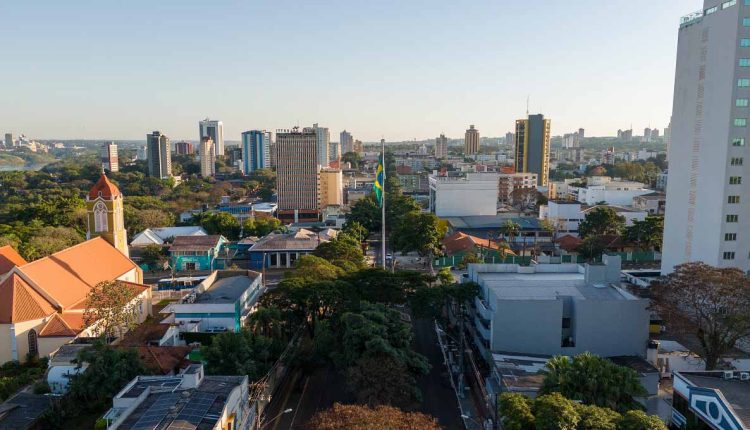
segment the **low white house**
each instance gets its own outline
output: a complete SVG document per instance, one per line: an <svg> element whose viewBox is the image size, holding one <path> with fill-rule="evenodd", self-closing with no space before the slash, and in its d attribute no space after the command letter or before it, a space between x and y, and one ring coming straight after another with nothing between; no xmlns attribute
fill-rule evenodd
<svg viewBox="0 0 750 430"><path fill-rule="evenodd" d="M556 228L559 235L569 234L574 236L578 236L580 223L585 220L587 214L599 208L609 208L615 211L617 215L624 217L626 226L632 226L634 221L643 221L650 214L646 211L632 207L609 205L596 205L587 207L576 201L570 201L564 200L560 201L550 200L547 205L541 205L539 211L539 218L551 222Z"/></svg>
<svg viewBox="0 0 750 430"><path fill-rule="evenodd" d="M182 226L180 227L170 227L147 229L136 235L131 242L129 246L136 247L144 247L150 245L163 245L168 242L172 241L175 237L188 236L206 236L207 232L200 226Z"/></svg>

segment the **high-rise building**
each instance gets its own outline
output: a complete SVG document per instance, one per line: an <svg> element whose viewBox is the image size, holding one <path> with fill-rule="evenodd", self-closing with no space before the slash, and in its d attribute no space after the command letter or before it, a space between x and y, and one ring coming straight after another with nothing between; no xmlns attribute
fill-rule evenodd
<svg viewBox="0 0 750 430"><path fill-rule="evenodd" d="M101 163L102 169L111 172L119 172L118 151L118 146L113 142L102 144L101 151Z"/></svg>
<svg viewBox="0 0 750 430"><path fill-rule="evenodd" d="M583 140L585 137L585 129L583 128L579 128L578 133L579 140Z"/></svg>
<svg viewBox="0 0 750 430"><path fill-rule="evenodd" d="M508 132L507 134L506 132L504 144L507 145L515 145L515 134L511 132Z"/></svg>
<svg viewBox="0 0 750 430"><path fill-rule="evenodd" d="M242 171L243 149L241 146L235 145L227 145L225 148L225 152L226 164L238 169L238 170Z"/></svg>
<svg viewBox="0 0 750 430"><path fill-rule="evenodd" d="M340 142L330 142L329 145L329 165L340 160L342 154Z"/></svg>
<svg viewBox="0 0 750 430"><path fill-rule="evenodd" d="M159 131L155 131L147 135L147 155L149 176L161 179L166 179L172 177L171 162L171 154L170 141L168 137Z"/></svg>
<svg viewBox="0 0 750 430"><path fill-rule="evenodd" d="M466 130L465 135L465 144L464 153L467 155L475 154L479 152L480 141L480 137L479 132L474 125L470 125L470 128Z"/></svg>
<svg viewBox="0 0 750 430"><path fill-rule="evenodd" d="M209 137L207 136L202 138L199 148L200 163L201 169L201 175L205 178L215 176L216 155L215 154L215 142Z"/></svg>
<svg viewBox="0 0 750 430"><path fill-rule="evenodd" d="M750 134L748 124L748 106L750 98L750 49L750 7L743 1L704 0L704 9L680 19L669 152L669 170L661 271L665 274L672 272L675 265L696 261L719 267L737 267L746 272L750 269L750 198L747 188L750 182L743 159Z"/></svg>
<svg viewBox="0 0 750 430"><path fill-rule="evenodd" d="M14 146L15 138L13 134L14 133L6 133L5 136L5 146L8 148L10 148Z"/></svg>
<svg viewBox="0 0 750 430"><path fill-rule="evenodd" d="M353 151L359 153L363 153L364 151L363 144L361 140L355 140L354 142L354 146Z"/></svg>
<svg viewBox="0 0 750 430"><path fill-rule="evenodd" d="M643 139L646 142L651 142L652 138L652 130L650 127L646 127L644 130Z"/></svg>
<svg viewBox="0 0 750 430"><path fill-rule="evenodd" d="M324 168L319 171L319 185L320 193L319 206L321 211L330 206L343 206L343 178L341 169Z"/></svg>
<svg viewBox="0 0 750 430"><path fill-rule="evenodd" d="M651 135L652 139L656 139L659 138L660 134L660 130L655 128L651 130Z"/></svg>
<svg viewBox="0 0 750 430"><path fill-rule="evenodd" d="M192 155L194 152L194 148L192 143L185 141L180 141L175 144L175 153L178 155Z"/></svg>
<svg viewBox="0 0 750 430"><path fill-rule="evenodd" d="M225 148L223 134L223 121L211 120L208 118L199 122L199 142L205 137L209 137L214 141L215 155L218 156L223 156L225 153Z"/></svg>
<svg viewBox="0 0 750 430"><path fill-rule="evenodd" d="M242 154L243 166L242 170L245 175L259 169L270 168L271 164L271 132L263 130L251 130L242 133Z"/></svg>
<svg viewBox="0 0 750 430"><path fill-rule="evenodd" d="M305 128L301 131L296 127L291 130L278 130L276 134L275 149L277 169L278 217L285 221L314 221L318 219L319 211L318 173L319 169L318 157L319 153L318 134L316 128Z"/></svg>
<svg viewBox="0 0 750 430"><path fill-rule="evenodd" d="M441 159L442 158L446 158L448 155L448 141L447 137L442 133L440 136L436 138L435 149L435 158Z"/></svg>
<svg viewBox="0 0 750 430"><path fill-rule="evenodd" d="M551 120L547 119L541 114L529 115L527 119L516 120L516 126L515 171L521 173L537 173L538 186L546 186L549 178L550 143Z"/></svg>
<svg viewBox="0 0 750 430"><path fill-rule="evenodd" d="M346 154L346 153L354 151L354 142L352 134L345 130L340 133L340 140L341 150L342 154Z"/></svg>
<svg viewBox="0 0 750 430"><path fill-rule="evenodd" d="M277 165L276 160L276 144L274 140L270 140L270 158L269 156L270 163L270 167L274 169Z"/></svg>
<svg viewBox="0 0 750 430"><path fill-rule="evenodd" d="M324 127L320 127L316 122L311 129L315 132L317 141L316 140L317 150L317 162L319 166L326 167L329 165L330 159L329 155L330 147L329 148L330 140L330 136L329 129Z"/></svg>

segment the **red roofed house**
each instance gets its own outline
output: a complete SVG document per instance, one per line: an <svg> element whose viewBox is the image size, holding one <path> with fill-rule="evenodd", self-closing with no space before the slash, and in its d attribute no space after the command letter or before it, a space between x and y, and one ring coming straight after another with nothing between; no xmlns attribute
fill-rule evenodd
<svg viewBox="0 0 750 430"><path fill-rule="evenodd" d="M98 336L96 323L89 327L85 327L83 316L89 291L100 282L119 280L129 289L137 306L138 321L142 322L150 313L151 288L142 284L143 277L141 269L128 258L123 218L122 193L103 175L87 197L89 240L32 262L26 262L13 250L6 247L0 248L0 363L12 360L24 360L28 353L45 356L79 336Z"/></svg>

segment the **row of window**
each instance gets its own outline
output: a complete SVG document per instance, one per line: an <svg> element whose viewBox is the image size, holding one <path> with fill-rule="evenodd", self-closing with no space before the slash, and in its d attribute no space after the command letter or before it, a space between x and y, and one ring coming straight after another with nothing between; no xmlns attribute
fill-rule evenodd
<svg viewBox="0 0 750 430"><path fill-rule="evenodd" d="M721 8L722 10L732 6L736 5L737 0L729 0L722 3ZM705 10L705 15L710 15L718 11L719 7L715 6ZM750 3L748 0L744 0L746 5L750 5Z"/></svg>
<svg viewBox="0 0 750 430"><path fill-rule="evenodd" d="M731 251L725 251L727 252L723 252L723 260L734 260L736 256L735 252ZM750 255L748 255L748 258L750 258Z"/></svg>
<svg viewBox="0 0 750 430"><path fill-rule="evenodd" d="M742 177L738 176L731 176L729 179L729 184L732 185L741 185L742 181Z"/></svg>

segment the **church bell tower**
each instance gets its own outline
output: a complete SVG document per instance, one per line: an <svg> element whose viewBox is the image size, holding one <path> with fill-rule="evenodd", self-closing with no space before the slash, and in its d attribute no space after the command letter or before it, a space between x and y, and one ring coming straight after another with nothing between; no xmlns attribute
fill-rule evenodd
<svg viewBox="0 0 750 430"><path fill-rule="evenodd" d="M102 173L101 177L90 191L86 199L87 213L87 239L100 236L129 258L129 252L127 242L127 233L124 226L123 203L123 196L119 189Z"/></svg>

